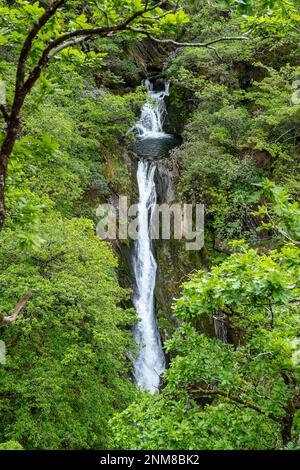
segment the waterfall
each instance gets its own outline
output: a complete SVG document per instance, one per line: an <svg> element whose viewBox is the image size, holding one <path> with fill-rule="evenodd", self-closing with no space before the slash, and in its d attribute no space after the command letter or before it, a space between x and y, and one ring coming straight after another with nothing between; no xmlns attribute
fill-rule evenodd
<svg viewBox="0 0 300 470"><path fill-rule="evenodd" d="M165 362L155 316L154 293L157 265L152 250L151 244L149 222L151 218L151 212L152 208L156 202L156 190L154 180L154 175L156 168L155 163L141 160L138 165L137 177L139 190L138 221L139 230L138 237L136 241L133 263L136 286L136 291L133 300L134 305L137 311L140 320L135 329L135 338L137 343L140 347L136 360L134 362L134 372L136 380L141 387L153 392L158 388L161 373L163 372L165 366Z"/></svg>
<svg viewBox="0 0 300 470"><path fill-rule="evenodd" d="M157 265L152 249L151 236L151 220L152 212L157 199L157 193L154 178L156 167L155 161L140 159L138 164L137 179L139 195L138 210L138 237L135 243L133 258L133 269L136 285L133 300L139 319L138 323L135 329L135 339L139 348L137 356L134 362L134 375L137 382L141 387L153 393L158 390L161 375L165 367L165 359L157 326L156 320L154 294ZM135 129L140 140L159 139L169 136L163 132L163 124L166 114L166 109L164 98L169 94L169 83L165 82L165 88L161 91L155 91L152 83L147 79L145 83L148 93L149 99L142 109L140 118Z"/></svg>

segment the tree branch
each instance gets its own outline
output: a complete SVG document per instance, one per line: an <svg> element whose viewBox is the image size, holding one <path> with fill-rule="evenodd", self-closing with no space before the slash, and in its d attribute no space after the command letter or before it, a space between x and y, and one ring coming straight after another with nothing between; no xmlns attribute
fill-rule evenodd
<svg viewBox="0 0 300 470"><path fill-rule="evenodd" d="M25 306L25 305L32 295L32 291L28 291L18 303L15 307L11 315L9 316L7 316L2 319L2 323L6 324L10 324L14 322L17 318L19 314L23 309Z"/></svg>
<svg viewBox="0 0 300 470"><path fill-rule="evenodd" d="M272 305L272 303L273 302L269 301L269 305L270 319L270 326L273 331L274 328L274 313Z"/></svg>
<svg viewBox="0 0 300 470"><path fill-rule="evenodd" d="M86 29L82 29L70 32L63 35L52 41L44 50L40 59L37 64L30 73L21 90L23 94L27 95L34 85L37 80L40 76L42 71L48 64L51 58L60 51L77 43L81 42L85 39L90 36L96 35L103 36L107 36L113 28L108 28L96 27L94 28Z"/></svg>
<svg viewBox="0 0 300 470"><path fill-rule="evenodd" d="M297 32L300 33L300 28L297 27L293 25L284 25L290 27L291 28Z"/></svg>
<svg viewBox="0 0 300 470"><path fill-rule="evenodd" d="M59 46L50 53L49 54L48 56L49 60L61 51L69 47L71 47L82 42L88 38L85 37L80 37L66 42Z"/></svg>
<svg viewBox="0 0 300 470"><path fill-rule="evenodd" d="M126 26L133 22L136 18L141 17L146 13L154 10L167 4L168 2L165 0L162 1L150 7L146 6L148 5L148 1L143 10L139 10L137 11L130 17L122 23L119 24L123 26L122 30L123 28L124 30Z"/></svg>
<svg viewBox="0 0 300 470"><path fill-rule="evenodd" d="M200 43L178 42L172 39L157 39L148 31L140 28L136 28L130 25L136 18L141 17L146 13L166 4L166 1L161 1L155 5L136 12L126 20L111 27L97 27L86 29L80 29L66 33L52 41L44 50L42 55L38 63L31 72L27 80L23 85L22 92L26 95L31 89L39 77L43 69L47 66L50 59L56 54L65 48L81 42L88 37L97 35L103 37L113 34L120 31L124 31L128 30L136 33L140 33L146 35L152 40L160 44L171 44L180 47L206 47L212 49L211 45L220 41L241 40L249 39L245 36L235 37L223 37L212 40L206 43ZM51 16L61 3L65 0L57 0L45 13L42 17L44 22L47 11ZM217 50L213 51L218 55ZM75 42L71 41L73 38Z"/></svg>
<svg viewBox="0 0 300 470"><path fill-rule="evenodd" d="M9 114L5 105L3 104L0 105L0 110L6 123L10 122L9 121Z"/></svg>
<svg viewBox="0 0 300 470"><path fill-rule="evenodd" d="M266 206L266 215L270 221L271 224L273 229L274 229L281 235L290 242L296 245L300 245L300 241L295 240L289 236L289 234L284 231L277 226L275 221L273 219L269 213L269 212Z"/></svg>
<svg viewBox="0 0 300 470"><path fill-rule="evenodd" d="M167 11L159 15L155 16L146 16L145 19L158 20L170 14L171 13L173 12L171 11Z"/></svg>
<svg viewBox="0 0 300 470"><path fill-rule="evenodd" d="M277 227L276 228L279 234L283 236L285 238L290 242L294 244L299 246L300 245L300 241L295 240L292 238L285 232Z"/></svg>
<svg viewBox="0 0 300 470"><path fill-rule="evenodd" d="M218 52L216 48L212 46L207 46L207 50L208 49L212 50L215 54L217 56L218 60L222 61L222 59Z"/></svg>

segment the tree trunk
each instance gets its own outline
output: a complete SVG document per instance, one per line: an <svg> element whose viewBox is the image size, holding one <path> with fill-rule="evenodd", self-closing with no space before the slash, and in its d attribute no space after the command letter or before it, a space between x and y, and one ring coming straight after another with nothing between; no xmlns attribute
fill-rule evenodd
<svg viewBox="0 0 300 470"><path fill-rule="evenodd" d="M288 408L287 413L283 421L282 426L281 432L283 445L287 445L292 439L292 431L294 415L295 410L292 406Z"/></svg>

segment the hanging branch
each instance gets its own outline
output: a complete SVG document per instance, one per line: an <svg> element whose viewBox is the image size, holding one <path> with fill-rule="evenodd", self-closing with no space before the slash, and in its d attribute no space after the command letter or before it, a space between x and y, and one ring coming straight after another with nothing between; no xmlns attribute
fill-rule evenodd
<svg viewBox="0 0 300 470"><path fill-rule="evenodd" d="M153 41L159 44L169 44L173 45L177 47L197 47L210 48L210 46L216 43L220 42L240 40L249 40L247 33L241 36L223 36L207 42L179 42L175 40L171 39L159 39L155 37L147 30L140 28L136 28L131 26L127 26L126 29L139 34L143 34Z"/></svg>

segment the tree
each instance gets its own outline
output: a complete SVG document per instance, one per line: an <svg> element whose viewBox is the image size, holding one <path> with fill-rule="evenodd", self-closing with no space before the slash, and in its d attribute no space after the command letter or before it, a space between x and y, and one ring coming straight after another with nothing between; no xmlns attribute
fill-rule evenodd
<svg viewBox="0 0 300 470"><path fill-rule="evenodd" d="M279 251L274 250L268 255L262 254L239 243L235 243L237 252L207 274L200 271L184 284L181 298L174 304L174 312L183 324L167 345L167 350L173 357L169 370L165 373L166 385L160 397L145 397L138 404L134 404L113 420L113 445L117 448L160 449L264 449L281 448L297 438L300 401L299 390L299 342L298 336L299 314L299 294L300 250L290 243ZM204 318L222 322L231 334L232 345L200 334L197 326Z"/></svg>
<svg viewBox="0 0 300 470"><path fill-rule="evenodd" d="M31 91L43 72L52 60L67 49L77 51L76 46L89 43L93 38L112 38L120 34L134 34L141 37L147 37L156 42L163 44L171 44L175 47L186 46L213 48L213 44L222 41L246 39L246 36L234 37L220 37L208 42L181 43L173 39L159 39L158 34L171 34L188 19L177 1L139 1L129 0L125 2L116 0L108 0L102 7L97 1L79 2L71 6L67 0L54 0L43 9L38 2L34 3L22 0L18 0L16 7L2 6L0 10L2 17L3 34L0 39L2 44L9 43L17 46L18 56L15 85L11 106L6 106L2 101L1 108L3 118L6 123L6 127L0 153L0 230L3 226L5 221L5 185L8 163L21 127L21 113L26 98Z"/></svg>
<svg viewBox="0 0 300 470"><path fill-rule="evenodd" d="M292 33L300 34L300 15L299 2L296 0L261 0L257 1L253 0L228 0L226 3L235 9L243 13L246 21L246 27L256 29L261 27L277 33L278 34L289 35Z"/></svg>
<svg viewBox="0 0 300 470"><path fill-rule="evenodd" d="M130 365L125 356L134 352L134 345L128 328L135 320L133 313L120 307L127 300L129 293L118 285L115 257L109 244L101 241L94 233L92 222L82 218L63 220L57 213L48 218L42 232L47 240L37 252L19 250L16 238L10 235L0 253L0 284L6 288L1 291L0 312L1 340L5 343L7 351L5 364L0 364L0 410L2 426L0 432L0 450L19 443L28 449L65 449L102 448L107 445L107 421L114 412L129 404L134 394L134 388L130 380ZM7 326L1 320L7 313L15 308L14 298L22 298L23 292L30 291L32 295L14 322Z"/></svg>

